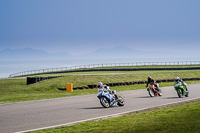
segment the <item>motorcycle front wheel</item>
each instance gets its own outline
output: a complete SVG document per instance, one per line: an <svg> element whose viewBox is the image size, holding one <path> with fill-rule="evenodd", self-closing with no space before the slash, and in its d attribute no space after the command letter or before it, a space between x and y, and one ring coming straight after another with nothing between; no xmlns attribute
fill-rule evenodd
<svg viewBox="0 0 200 133"><path fill-rule="evenodd" d="M152 89L148 89L150 90L148 91L150 96L153 97L154 97L154 93Z"/></svg>
<svg viewBox="0 0 200 133"><path fill-rule="evenodd" d="M180 99L182 96L182 91L183 90L179 89L178 88L177 93Z"/></svg>
<svg viewBox="0 0 200 133"><path fill-rule="evenodd" d="M108 102L107 98L103 97L105 98L101 98L100 101L101 105L105 108L106 108L110 107L109 100Z"/></svg>

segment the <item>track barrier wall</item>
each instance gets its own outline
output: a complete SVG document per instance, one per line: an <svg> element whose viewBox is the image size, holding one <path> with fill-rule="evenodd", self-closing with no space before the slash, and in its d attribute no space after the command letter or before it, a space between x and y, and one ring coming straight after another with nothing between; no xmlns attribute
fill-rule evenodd
<svg viewBox="0 0 200 133"><path fill-rule="evenodd" d="M141 84L145 84L148 82L146 81L133 81L129 82L124 82L110 83L104 83L108 86L113 87L119 86L132 85ZM97 88L97 85L96 84L92 84L92 85L83 86L81 87L77 87L73 88L73 90L82 89L92 89ZM163 83L170 82L174 82L174 79L163 79L161 80L156 80L156 83ZM200 78L184 78L181 80L186 81L200 80ZM56 89L62 90L66 90L66 88L58 88Z"/></svg>
<svg viewBox="0 0 200 133"><path fill-rule="evenodd" d="M42 77L27 77L27 85L39 82L45 80L59 77L63 77L61 76L46 76Z"/></svg>

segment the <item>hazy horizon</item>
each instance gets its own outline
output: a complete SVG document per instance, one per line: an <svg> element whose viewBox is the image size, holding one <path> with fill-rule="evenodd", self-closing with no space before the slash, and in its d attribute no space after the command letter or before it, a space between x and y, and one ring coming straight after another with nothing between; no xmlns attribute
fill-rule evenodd
<svg viewBox="0 0 200 133"><path fill-rule="evenodd" d="M199 59L200 39L200 7L199 9L200 1L198 0L127 0L103 0L99 1L91 0L17 0L0 0L0 51L7 49L20 49L31 48L31 49L44 51L48 53L60 53L58 54L48 54L47 57L56 58L63 55L63 53L67 53L74 57L77 56L77 60L81 59L81 55L87 55L93 57L95 51L98 56L102 53L101 49L105 50L104 54L106 55L104 58L109 56L113 58L113 61L121 60L134 62L138 59L147 60L146 57L151 57L151 55L146 55L143 53L139 53L136 60L135 55L130 54L131 52L122 51L117 56L117 53L113 52L108 56L109 50L114 51L113 49L118 46L126 47L138 51L159 51L161 54L156 55L160 59L162 54L167 53L169 54L161 60L168 61L167 57L176 57L176 54L182 56L171 60L195 60ZM36 61L32 63L22 63L25 67L21 67L21 64L17 64L14 62L7 62L7 63L0 61L0 74L7 72L10 73L14 71L17 72L21 70L40 69L42 66L51 68L55 66L74 65L80 62L83 64L93 63L96 61L91 61L85 62L80 60L76 62L73 61L65 63L50 63L46 62L38 63L37 60L41 60L41 57L34 58L34 53L32 56ZM13 52L11 52L7 55L15 61L15 57L21 58L25 55L20 56ZM0 59L4 58L7 59L3 54ZM98 62L105 63L97 58ZM120 54L126 56L119 57ZM143 58L141 58L139 54L141 54ZM174 56L170 53L175 53ZM156 56L151 60L156 59Z"/></svg>
<svg viewBox="0 0 200 133"><path fill-rule="evenodd" d="M200 40L200 17L199 19L200 11L200 1L196 0L162 0L164 1L156 0L127 0L123 1L119 0L103 0L99 1L89 0L73 0L75 1L67 0L27 0L22 0L18 1L14 0L1 0L0 3L1 20L0 25L0 50L7 48L24 48L28 47L39 50L44 50L48 52L66 52L72 55L77 55L89 53L100 48L111 48L117 46L124 46L139 50L152 50L159 49L159 51L191 51L198 52Z"/></svg>

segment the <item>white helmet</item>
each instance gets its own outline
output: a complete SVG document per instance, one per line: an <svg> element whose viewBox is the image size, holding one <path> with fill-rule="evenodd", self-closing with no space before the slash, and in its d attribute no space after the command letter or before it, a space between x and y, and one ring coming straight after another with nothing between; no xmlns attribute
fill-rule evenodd
<svg viewBox="0 0 200 133"><path fill-rule="evenodd" d="M97 85L98 88L103 88L103 85L100 81Z"/></svg>
<svg viewBox="0 0 200 133"><path fill-rule="evenodd" d="M177 81L181 79L177 76L176 75L175 81Z"/></svg>

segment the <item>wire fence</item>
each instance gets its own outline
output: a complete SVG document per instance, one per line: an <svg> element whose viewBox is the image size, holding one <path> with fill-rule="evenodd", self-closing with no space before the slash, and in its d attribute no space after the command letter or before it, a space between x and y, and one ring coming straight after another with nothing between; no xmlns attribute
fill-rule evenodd
<svg viewBox="0 0 200 133"><path fill-rule="evenodd" d="M145 66L150 65L148 66L159 65L196 65L200 64L200 61L175 61L173 62L140 62L124 63L107 63L97 64L81 65L66 67L51 68L45 69L32 70L26 71L15 73L10 75L9 77L14 77L26 75L42 73L50 72L63 71L79 69L89 68L106 67L112 67L129 66Z"/></svg>

